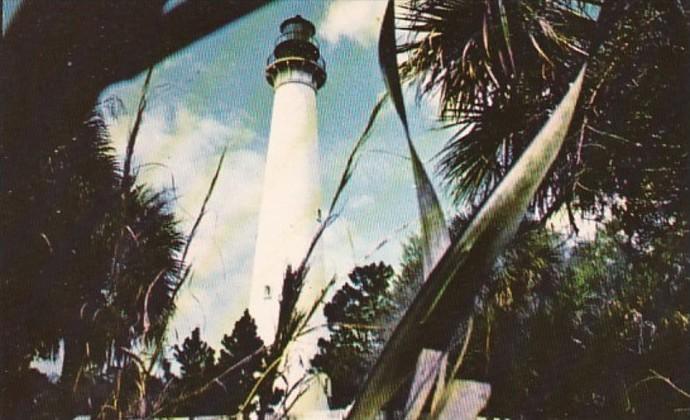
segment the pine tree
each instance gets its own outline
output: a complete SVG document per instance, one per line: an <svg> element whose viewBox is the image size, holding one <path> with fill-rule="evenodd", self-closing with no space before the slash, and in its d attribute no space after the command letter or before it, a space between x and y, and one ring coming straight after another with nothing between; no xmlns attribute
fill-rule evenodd
<svg viewBox="0 0 690 420"><path fill-rule="evenodd" d="M174 349L174 357L180 365L180 369L181 375L179 380L179 384L176 390L179 395L185 395L199 390L212 379L215 372L215 351L205 341L201 340L198 326L192 332L190 337L185 338L181 348L175 344ZM177 409L178 414L194 415L203 414L214 408L206 402L208 394L204 393L180 405Z"/></svg>
<svg viewBox="0 0 690 420"><path fill-rule="evenodd" d="M391 297L390 286L394 273L391 266L380 263L355 268L349 275L349 280L324 307L324 311L330 333L330 339L319 339L319 352L312 361L312 365L316 370L328 374L332 384L332 395L329 402L332 407L342 407L351 402L383 344L382 321L387 319L394 306Z"/></svg>
<svg viewBox="0 0 690 420"><path fill-rule="evenodd" d="M207 371L214 366L215 356L215 351L205 342L200 339L200 331L198 327L192 331L192 335L184 340L182 347L174 346L175 356L176 360L181 364L181 375L182 379L189 378L201 377Z"/></svg>
<svg viewBox="0 0 690 420"><path fill-rule="evenodd" d="M256 352L264 346L263 340L257 334L257 328L254 320L246 309L242 316L235 324L231 335L224 335L222 342L223 347L220 351L220 357L217 369L220 373L232 368L230 373L223 377L222 382L225 388L225 395L222 399L222 411L228 414L236 414L241 404L255 382L254 374L260 371L263 365L264 357ZM247 407L247 411L251 411L251 407Z"/></svg>

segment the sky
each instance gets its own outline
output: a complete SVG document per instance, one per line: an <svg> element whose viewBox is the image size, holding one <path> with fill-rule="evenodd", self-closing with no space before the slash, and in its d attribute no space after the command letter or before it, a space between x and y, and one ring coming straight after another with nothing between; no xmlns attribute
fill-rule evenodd
<svg viewBox="0 0 690 420"><path fill-rule="evenodd" d="M273 93L264 76L265 65L283 20L298 13L315 24L329 78L317 97L323 198L326 209L340 178L346 160L384 86L377 60L377 38L386 1L368 0L280 0L209 36L163 61L153 71L151 97L135 152L140 179L154 188L173 190L177 198L175 209L184 231L188 232L200 207L224 146L229 148L213 198L189 254L194 276L182 290L177 303L178 309L169 332L169 345L179 343L196 327L200 327L203 338L216 348L247 306ZM337 275L340 285L355 265L382 260L397 268L401 252L401 243L418 229L415 191L401 125L389 105L380 117L339 208L340 216L325 234L323 251L327 276ZM413 135L423 159L429 162L440 149L449 134L436 131L436 109L425 101L416 106L412 91L408 96ZM105 89L101 98L118 97L125 105L118 116L109 120L111 136L120 156L123 152L143 82L143 75Z"/></svg>
<svg viewBox="0 0 690 420"><path fill-rule="evenodd" d="M322 209L328 207L351 150L364 127L374 104L385 88L378 65L377 39L386 0L278 0L210 35L162 61L154 68L147 108L134 153L138 180L156 190L166 190L174 197L173 208L183 232L188 234L198 213L223 149L228 150L219 180L189 254L194 274L178 295L177 310L168 334L169 347L182 342L192 329L200 327L202 338L217 349L247 306L270 121L273 91L264 78L264 70L282 21L299 13L315 24L329 78L317 95L323 200ZM410 163L401 125L389 103L384 107L339 206L337 221L327 229L323 242L326 276L337 278L336 288L343 284L348 273L357 265L383 261L398 269L403 242L419 230L417 204ZM438 154L453 132L440 129L434 97L416 101L413 87L405 92L413 140L439 194L447 219L455 212L435 170ZM113 145L121 160L132 125L145 75L110 86L101 93L101 102L115 97L121 105L106 116ZM7 26L20 1L4 1L3 28ZM53 361L36 361L35 366L52 373L60 371ZM566 226L566 219L554 223ZM170 8L180 1L169 1ZM398 33L399 44L405 35Z"/></svg>
<svg viewBox="0 0 690 420"><path fill-rule="evenodd" d="M379 0L279 0L225 27L167 58L154 68L147 107L135 151L135 165L141 182L156 190L167 190L175 197L173 209L185 234L191 229L223 149L228 150L219 180L189 254L194 274L181 291L168 339L170 346L181 342L198 326L203 339L217 349L224 333L228 334L247 306L273 94L263 74L282 21L299 13L315 24L329 78L317 95L323 200L326 209L338 184L348 156L384 86L377 60L377 38L386 1ZM327 276L337 275L339 286L356 265L383 260L397 269L403 241L418 230L416 198L408 153L401 125L391 106L385 106L340 204L338 220L326 231L323 248ZM451 206L434 173L435 157L451 133L438 130L436 107L427 101L415 102L412 88L407 94L408 114L415 143L439 191L448 217ZM117 98L122 105L106 118L117 155L121 157L133 122L144 78L144 74L106 88L99 99ZM9 1L3 18L5 27L18 2ZM170 1L167 7L173 8L178 1Z"/></svg>

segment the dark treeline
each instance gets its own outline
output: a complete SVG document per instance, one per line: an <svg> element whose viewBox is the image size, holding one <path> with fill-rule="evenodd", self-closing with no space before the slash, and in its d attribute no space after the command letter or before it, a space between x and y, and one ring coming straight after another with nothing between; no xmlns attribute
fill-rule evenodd
<svg viewBox="0 0 690 420"><path fill-rule="evenodd" d="M690 337L690 284L685 252L674 243L659 241L654 254L631 254L615 225L611 223L598 231L593 239L577 240L544 228L532 230L517 238L501 257L476 305L472 332L459 377L491 383L492 396L485 412L487 416L518 418L683 418L689 400L664 382L665 377L682 389L690 387L690 372L687 368ZM343 407L352 402L380 351L388 331L404 309L397 305L417 294L421 255L417 238L408 243L400 274L394 274L391 267L381 263L354 268L348 282L325 307L331 338L320 341L320 352L314 359L315 368L331 376L333 393L330 402L333 407Z"/></svg>

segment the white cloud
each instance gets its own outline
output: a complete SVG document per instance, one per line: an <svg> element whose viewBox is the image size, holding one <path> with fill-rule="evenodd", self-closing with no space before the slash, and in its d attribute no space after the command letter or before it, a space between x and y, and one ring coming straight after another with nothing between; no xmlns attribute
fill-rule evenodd
<svg viewBox="0 0 690 420"><path fill-rule="evenodd" d="M365 47L372 45L377 39L382 19L386 5L386 1L382 0L335 0L330 4L322 21L319 27L319 35L323 40L335 44L339 42L342 38L346 38L356 42Z"/></svg>
<svg viewBox="0 0 690 420"><path fill-rule="evenodd" d="M181 342L194 327L201 327L203 338L216 348L224 333L230 333L246 304L256 230L256 219L260 202L264 157L246 146L258 140L256 133L246 124L241 116L222 121L211 117L198 115L179 105L165 112L154 109L145 116L135 150L135 164L139 169L139 180L156 189L175 188L176 197L175 214L180 219L183 232L188 234L199 211L223 149L227 144L228 150L218 182L187 258L192 263L194 276L190 284L181 290L177 304L178 308L170 328L170 344ZM110 132L119 155L123 155L132 117L127 115L110 122Z"/></svg>
<svg viewBox="0 0 690 420"><path fill-rule="evenodd" d="M229 152L213 196L208 205L206 213L189 254L189 260L193 265L194 281L180 295L179 309L175 316L172 326L183 336L196 326L201 326L205 339L216 346L224 333L230 333L233 325L247 304L248 289L256 231L257 212L260 203L263 162L263 157L254 152L241 150ZM186 188L185 200L188 209L193 208L193 214L197 213L207 189L211 175L207 177L200 176Z"/></svg>

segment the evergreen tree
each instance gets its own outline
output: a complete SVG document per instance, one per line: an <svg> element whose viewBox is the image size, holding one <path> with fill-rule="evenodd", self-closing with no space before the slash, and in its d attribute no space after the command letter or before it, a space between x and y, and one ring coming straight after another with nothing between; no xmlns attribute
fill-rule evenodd
<svg viewBox="0 0 690 420"><path fill-rule="evenodd" d="M240 405L248 394L255 382L254 375L261 370L265 360L264 355L257 353L264 345L263 340L258 336L256 323L246 309L242 316L235 324L231 335L224 335L221 343L223 347L220 351L220 356L217 369L220 373L232 368L231 372L224 376L221 381L225 388L222 400L222 412L229 414L237 414ZM252 411L253 407L247 407L245 414Z"/></svg>
<svg viewBox="0 0 690 420"><path fill-rule="evenodd" d="M191 336L185 338L181 348L177 345L174 346L174 357L180 365L180 371L181 373L176 391L177 396L182 396L199 390L210 381L211 381L215 372L215 350L200 338L200 331L198 327L192 331ZM193 415L204 414L209 413L210 408L212 412L214 407L210 407L206 399L207 393L204 393L183 403L177 409L178 414Z"/></svg>
<svg viewBox="0 0 690 420"><path fill-rule="evenodd" d="M200 337L200 330L197 326L192 332L190 337L185 338L181 348L177 345L174 346L175 358L180 365L181 377L183 379L200 377L211 369L215 364L215 351L205 342Z"/></svg>
<svg viewBox="0 0 690 420"><path fill-rule="evenodd" d="M236 322L230 335L224 335L221 343L222 347L217 363L214 349L201 339L199 328L194 329L189 337L185 338L181 346L173 346L174 356L180 366L180 376L168 392L163 398L174 406L172 413L178 415L237 415L240 407L256 382L256 375L266 367L266 353L261 351L264 346L263 340L258 336L255 322L246 309L241 318ZM258 408L254 405L249 405L242 414L247 415ZM275 403L275 395L265 395L271 403ZM180 400L179 405L174 401Z"/></svg>
<svg viewBox="0 0 690 420"><path fill-rule="evenodd" d="M331 301L325 305L324 310L331 338L319 340L319 352L312 361L313 368L328 375L332 384L332 396L329 402L332 408L342 407L351 402L383 345L382 323L389 315L393 307L390 291L390 285L394 274L393 267L380 263L355 268L349 275L349 281L336 293Z"/></svg>

